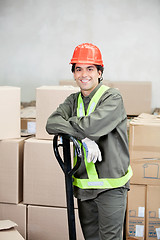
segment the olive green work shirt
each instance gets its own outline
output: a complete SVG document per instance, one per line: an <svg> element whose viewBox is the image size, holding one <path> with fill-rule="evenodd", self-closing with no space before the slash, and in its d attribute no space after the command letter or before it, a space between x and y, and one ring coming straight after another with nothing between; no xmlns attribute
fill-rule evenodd
<svg viewBox="0 0 160 240"><path fill-rule="evenodd" d="M49 134L65 133L70 135L76 138L81 140L85 138L89 138L97 143L100 149L102 156L102 162L96 162L95 164L99 178L118 178L125 175L130 164L128 147L127 124L127 118L122 99L120 92L116 89L110 87L102 96L98 102L94 111L88 116L77 117L77 105L79 92L71 94L64 102L65 103L60 104L56 111L52 113L48 120L46 125L46 129ZM99 193L108 190L106 189L81 189L77 187L74 187L74 196L82 200L86 200L95 198ZM94 94L99 88L103 84L101 83L86 97L82 96L85 108L86 112L90 101ZM76 172L75 177L82 178L87 178L87 174L85 168L84 161ZM124 187L129 188L129 180Z"/></svg>

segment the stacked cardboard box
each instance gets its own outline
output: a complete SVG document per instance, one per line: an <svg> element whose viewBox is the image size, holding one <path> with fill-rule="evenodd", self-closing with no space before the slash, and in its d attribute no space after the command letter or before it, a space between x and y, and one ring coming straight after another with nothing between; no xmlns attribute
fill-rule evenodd
<svg viewBox="0 0 160 240"><path fill-rule="evenodd" d="M24 239L20 235L21 234L25 239L26 235L26 206L20 203L23 197L23 150L24 142L25 138L20 138L20 88L14 87L0 87L0 110L1 114L0 123L0 215L1 225L4 220L10 220L14 221L18 225L15 229L4 231L0 231L0 239ZM17 229L20 233L20 234L15 230ZM11 236L11 238L8 237Z"/></svg>
<svg viewBox="0 0 160 240"><path fill-rule="evenodd" d="M55 157L53 152L52 141L35 139L36 138L31 138L25 141L24 164L24 189L23 200L25 204L30 204L48 206L66 207L65 198L65 192L64 175Z"/></svg>
<svg viewBox="0 0 160 240"><path fill-rule="evenodd" d="M130 122L129 145L131 162L133 171L134 171L134 174L131 180L131 183L158 185L160 184L160 177L159 173L160 161L160 118L157 116L152 115L148 114L141 114L140 116L134 119Z"/></svg>
<svg viewBox="0 0 160 240"><path fill-rule="evenodd" d="M59 105L60 104L71 94L79 91L79 88L78 87L68 86L43 86L36 89L36 138L39 139L51 139L54 137L47 133L45 129L47 120L50 115L54 112Z"/></svg>
<svg viewBox="0 0 160 240"><path fill-rule="evenodd" d="M26 239L27 232L26 231L26 224L27 210L26 212L27 206L22 203L16 204L4 203L0 203L0 220L10 220L16 223L17 225L17 227L16 227L20 234ZM1 236L0 238L1 240Z"/></svg>
<svg viewBox="0 0 160 240"><path fill-rule="evenodd" d="M11 138L19 138L20 136L20 88L16 87L2 86L0 86L0 109L1 113L0 122L0 140Z"/></svg>
<svg viewBox="0 0 160 240"><path fill-rule="evenodd" d="M142 208L138 201L140 195L143 195L143 200L145 194L144 211L144 231L143 236L140 237L139 235L136 235L136 231L131 232L128 226L127 235L136 239L144 239L149 240L156 239L160 239L160 217L159 213L160 209L160 170L159 172L160 166L160 117L148 114L142 114L130 121L129 144L131 162L131 166L133 171L133 176L131 179L131 190L128 195L129 202L128 207L128 225L129 227L131 217L130 216L130 211L135 204ZM146 193L141 190L141 193L138 193L138 188L142 187L146 189ZM133 186L136 186L137 193L134 194Z"/></svg>
<svg viewBox="0 0 160 240"><path fill-rule="evenodd" d="M46 132L45 127L48 118L55 109L72 93L79 91L79 89L72 86L45 86L37 88L36 93L36 134L34 138L32 137L25 141L24 152L24 178L23 201L28 207L28 240L32 240L39 239L37 240L64 239L68 239L68 224L67 219L66 196L64 174L58 163L53 151L53 137ZM75 200L76 222L78 239L80 240L84 239L81 230L78 217L77 216L77 205ZM63 159L62 149L59 149L61 156Z"/></svg>
<svg viewBox="0 0 160 240"><path fill-rule="evenodd" d="M131 82L125 81L121 81L117 82L111 82L111 87L116 88L118 88L122 95L127 115L136 116L142 113L143 112L147 113L151 113L151 108L152 88L152 83L143 81L144 82L138 81Z"/></svg>
<svg viewBox="0 0 160 240"><path fill-rule="evenodd" d="M67 240L69 239L67 222L67 212L66 208L51 207L41 206L33 206L29 205L28 208L28 220L29 218L28 225L28 239L34 240L38 239L39 240L54 240L52 239L61 240ZM80 240L84 240L83 236L82 235L80 226L79 222L77 209L75 209L75 213L76 231L77 239Z"/></svg>
<svg viewBox="0 0 160 240"><path fill-rule="evenodd" d="M0 202L18 204L23 198L23 191L22 193L23 187L23 147L25 138L20 138L18 139L8 139L1 141L0 142L0 153L1 157L0 158L0 166L1 164L0 171L0 190L1 188L0 195Z"/></svg>
<svg viewBox="0 0 160 240"><path fill-rule="evenodd" d="M146 240L145 239L145 234L144 230L145 226L145 220L146 222L145 215L146 197L146 186L144 185L132 185L130 186L130 190L128 193L127 215L127 237L134 237L134 239Z"/></svg>

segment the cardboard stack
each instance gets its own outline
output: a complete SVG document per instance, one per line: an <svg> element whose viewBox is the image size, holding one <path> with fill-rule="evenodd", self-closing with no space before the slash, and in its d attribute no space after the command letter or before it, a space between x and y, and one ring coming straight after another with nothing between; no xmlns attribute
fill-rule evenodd
<svg viewBox="0 0 160 240"><path fill-rule="evenodd" d="M53 153L52 140L54 136L51 136L46 132L45 127L48 117L68 95L79 90L79 88L69 87L59 87L54 86L50 87L45 87L37 88L37 103L36 107L37 117L36 121L38 126L36 133L36 137L21 137L20 133L22 129L27 130L27 135L34 132L28 132L28 123L35 123L35 117L31 119L26 118L25 111L21 120L21 130L20 128L20 108L20 89L12 87L0 87L0 98L2 105L0 105L2 116L0 120L0 154L1 152L0 163L1 166L0 171L0 218L1 222L0 227L0 239L12 239L16 240L21 239L31 240L36 239L42 240L59 239L68 239L68 228L65 189L64 175ZM75 212L78 239L83 239L78 217L76 208ZM7 220L15 222L15 225L6 226ZM35 128L31 127L31 130L35 130ZM76 201L75 206L77 209Z"/></svg>
<svg viewBox="0 0 160 240"><path fill-rule="evenodd" d="M26 140L24 148L24 178L23 201L28 207L28 240L32 240L39 239L37 240L64 239L68 239L68 224L67 219L66 198L64 174L58 163L53 151L53 135L49 135L46 131L45 128L48 118L65 99L72 93L79 91L79 89L72 86L43 86L36 89L36 135ZM84 239L82 235L77 212L77 206L75 200L75 206L77 233L77 238L80 240Z"/></svg>
<svg viewBox="0 0 160 240"><path fill-rule="evenodd" d="M129 146L131 162L131 166L133 171L133 176L131 179L131 190L128 194L128 215L127 213L128 221L128 226L127 233L128 237L134 237L134 239L145 239L147 240L160 239L160 200L160 196L159 192L160 188L160 130L160 120L159 116L155 116L150 114L142 113L138 117L133 119L130 123L129 140ZM137 213L134 218L130 213L133 207L135 210L135 204L137 207L137 209L143 210L144 216L144 223L142 228L142 214L138 219L139 219L137 224ZM140 195L143 201L139 202ZM141 191L137 190L141 187ZM144 227L144 231L142 232L143 227ZM136 230L139 229L139 232Z"/></svg>
<svg viewBox="0 0 160 240"><path fill-rule="evenodd" d="M24 142L25 138L20 138L20 88L14 87L4 86L0 86L0 110L1 114L0 123L0 219L1 224L0 239L24 239L19 235L21 234L25 239L26 235L26 206L21 203L23 196L23 150ZM14 229L8 230L4 230L6 227L4 220L10 220L15 222L19 226L15 226ZM16 231L19 230L20 234Z"/></svg>
<svg viewBox="0 0 160 240"><path fill-rule="evenodd" d="M12 225L7 231L2 227L0 233L0 240L5 234L5 239L10 236L16 240L20 239L33 240L68 239L68 229L64 175L54 155L52 143L53 137L46 132L45 127L48 118L51 114L71 93L79 91L79 88L71 86L44 86L37 89L36 102L36 132L35 137L21 137L20 132L20 89L13 87L0 87L0 99L2 104L0 106L1 115L0 124L0 151L1 155L0 160L0 221L11 220L19 226ZM142 115L130 122L130 147L131 163L134 173L131 182L131 191L129 192L128 211L128 237L136 239L154 239L159 238L159 221L160 217L159 212L159 197L154 198L154 207L151 203L152 197L157 194L160 186L159 181L160 138L159 133L159 122L158 117L152 117L148 114ZM78 217L76 200L75 203L75 210L77 234L77 238L80 240L84 239L81 230ZM24 129L29 129L25 117L22 122ZM149 113L150 105L150 100L142 104L147 104L146 109ZM139 112L132 111L132 104L128 105L131 115ZM151 90L150 85L148 85L146 92ZM133 196L137 196L137 200L133 201ZM34 122L31 118L28 122ZM147 132L147 136L143 137Z"/></svg>

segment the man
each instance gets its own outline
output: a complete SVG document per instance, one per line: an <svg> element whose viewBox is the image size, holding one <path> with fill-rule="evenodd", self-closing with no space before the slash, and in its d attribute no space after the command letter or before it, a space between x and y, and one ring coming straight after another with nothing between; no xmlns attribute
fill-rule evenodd
<svg viewBox="0 0 160 240"><path fill-rule="evenodd" d="M47 122L46 129L49 134L66 133L82 141L85 153L85 157L74 177L73 186L74 184L74 194L78 201L79 217L85 240L118 240L122 239L122 231L126 207L127 192L129 189L129 180L132 174L129 162L128 142L127 133L127 119L122 98L118 90L102 85L103 63L102 56L99 48L92 44L87 43L76 46L71 60L73 76L81 91L70 95L57 109L49 118Z"/></svg>

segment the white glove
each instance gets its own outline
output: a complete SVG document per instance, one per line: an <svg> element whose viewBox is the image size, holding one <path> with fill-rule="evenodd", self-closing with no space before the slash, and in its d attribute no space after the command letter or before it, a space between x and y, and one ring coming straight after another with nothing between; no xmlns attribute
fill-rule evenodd
<svg viewBox="0 0 160 240"><path fill-rule="evenodd" d="M90 163L92 161L94 163L96 163L97 159L100 163L102 160L102 158L100 150L98 146L95 141L93 141L87 138L86 138L82 140L83 145L86 151L87 162Z"/></svg>

